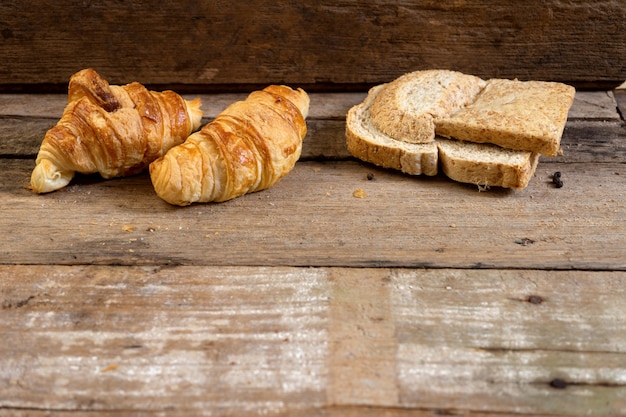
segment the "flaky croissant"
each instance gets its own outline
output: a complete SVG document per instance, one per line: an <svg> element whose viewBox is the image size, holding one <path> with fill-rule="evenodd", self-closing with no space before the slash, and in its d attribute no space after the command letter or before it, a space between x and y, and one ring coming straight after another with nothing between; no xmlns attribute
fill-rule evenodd
<svg viewBox="0 0 626 417"><path fill-rule="evenodd" d="M150 164L151 179L157 195L170 204L183 206L196 202L222 202L242 195L271 187L292 170L301 153L302 143L307 131L305 119L308 115L309 97L303 89L294 90L286 86L272 85L260 91L252 92L245 100L232 103L210 123L189 137L184 143L169 150L166 155Z"/></svg>
<svg viewBox="0 0 626 417"><path fill-rule="evenodd" d="M189 102L172 91L156 92L148 90L137 82L121 86L110 85L92 69L85 69L74 74L70 79L68 91L68 103L59 122L47 132L40 147L31 179L31 188L38 193L51 192L67 185L76 173L99 173L105 178L135 174L142 170L172 147L181 143L200 126L202 115L200 98Z"/></svg>

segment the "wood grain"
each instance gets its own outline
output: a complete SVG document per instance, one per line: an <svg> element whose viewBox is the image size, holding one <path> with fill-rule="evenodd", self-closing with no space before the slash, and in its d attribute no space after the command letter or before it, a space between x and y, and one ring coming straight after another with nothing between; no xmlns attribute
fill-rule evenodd
<svg viewBox="0 0 626 417"><path fill-rule="evenodd" d="M220 204L201 204L183 208L168 205L156 196L147 174L107 181L94 177L85 177L54 193L39 196L26 189L33 163L27 160L5 160L4 165L5 176L0 177L0 209L9 221L0 223L0 263L49 264L101 264L148 265L152 264L337 266L393 266L476 268L607 269L626 270L626 235L614 232L626 224L626 189L624 185L624 165L620 163L568 164L541 163L529 187L519 192L495 189L482 193L474 186L459 184L442 177L411 177L357 162L299 162L291 173L273 188ZM560 169L565 186L557 190L551 183L551 174ZM357 189L365 191L366 198L354 198ZM531 245L519 244L524 239L533 240ZM368 173L374 173L374 180L367 181Z"/></svg>
<svg viewBox="0 0 626 417"><path fill-rule="evenodd" d="M571 110L562 140L564 151L564 157L549 160L557 162L585 162L598 161L617 162L626 159L626 149L623 139L625 128L618 112L615 97L612 92L578 92ZM7 94L0 96L0 156L17 158L34 158L46 131L56 123L62 114L66 99L64 95L42 95ZM307 121L308 133L303 145L302 160L311 160L346 159L351 157L345 146L345 115L350 108L363 100L366 93L348 93L344 94L330 93L312 93L310 114ZM232 102L245 98L246 94L220 94L216 95L191 95L186 97L190 99L198 96L202 99L205 116L202 122L207 123Z"/></svg>
<svg viewBox="0 0 626 417"><path fill-rule="evenodd" d="M626 274L619 272L556 271L549 277L539 271L362 269L358 275L343 268L272 268L57 266L1 266L2 318L0 329L0 409L6 415L13 410L44 409L62 412L82 411L179 415L208 410L221 415L343 415L373 406L377 413L424 415L509 415L614 416L626 412L625 361ZM554 388L556 378L565 382L564 388Z"/></svg>
<svg viewBox="0 0 626 417"><path fill-rule="evenodd" d="M431 1L404 2L388 1L367 2L350 0L302 3L254 0L243 3L186 0L166 3L154 0L135 1L130 4L109 0L97 3L52 4L41 1L31 2L4 2L0 5L2 52L0 71L0 88L32 88L40 90L47 86L63 87L71 74L82 68L93 67L115 82L139 79L148 84L176 85L180 88L223 90L277 82L306 85L312 88L325 89L386 82L406 72L427 68L450 68L481 76L566 81L594 87L621 84L626 77L623 52L626 48L626 12L621 1L527 1L524 5L487 0L439 4Z"/></svg>
<svg viewBox="0 0 626 417"><path fill-rule="evenodd" d="M615 90L614 94L619 112L623 119L626 114L626 87L621 89Z"/></svg>
<svg viewBox="0 0 626 417"><path fill-rule="evenodd" d="M529 188L521 192L498 190L482 193L470 186L454 183L441 176L435 178L411 177L352 160L345 147L345 112L364 97L363 93L339 94L312 94L311 115L301 161L290 175L273 189L219 205L200 205L182 209L169 206L156 197L146 174L107 182L96 176L79 176L67 189L40 197L25 189L43 132L54 124L65 99L60 95L44 96L41 102L28 95L0 96L2 113L0 150L6 175L0 178L0 209L13 221L0 223L0 263L123 264L269 265L316 266L408 266L501 268L624 269L624 235L611 233L625 221L623 164L626 154L623 138L625 131L612 93L577 93L562 141L564 156L543 159ZM241 95L202 96L208 121ZM557 190L551 186L550 175L561 170L566 187ZM368 196L359 200L352 195L359 188ZM367 173L374 173L375 181L366 181ZM185 252L171 251L172 247L185 247ZM463 247L464 257L455 255ZM240 241L251 243L242 249ZM532 245L519 245L527 239Z"/></svg>
<svg viewBox="0 0 626 417"><path fill-rule="evenodd" d="M0 94L0 117L8 116L22 118L46 118L59 119L67 102L67 94ZM620 114L617 110L619 97L621 102L626 90L617 90L613 91L577 91L568 115L568 120L576 120L581 119L589 121L599 120L610 121L617 121L621 119ZM310 92L311 104L309 114L310 119L344 120L349 108L363 101L367 92L323 93ZM249 92L244 93L206 94L182 94L185 99L192 100L199 97L202 101L202 108L205 119L211 119L218 115L224 108L233 102L243 100Z"/></svg>
<svg viewBox="0 0 626 417"><path fill-rule="evenodd" d="M155 197L147 174L106 181L96 176L78 176L67 188L41 197L26 189L42 134L57 121L64 107L65 95L0 95L0 362L0 417L155 416L219 415L223 416L404 417L511 417L617 416L626 414L626 262L625 130L621 92L578 92L563 135L564 156L543 158L528 188L522 191L490 190L484 192L442 177L411 177L356 161L344 149L345 112L365 96L363 92L313 94L302 161L274 188L221 204L172 207ZM244 94L203 95L207 121ZM550 175L562 171L563 188L553 188ZM353 195L363 189L364 199Z"/></svg>

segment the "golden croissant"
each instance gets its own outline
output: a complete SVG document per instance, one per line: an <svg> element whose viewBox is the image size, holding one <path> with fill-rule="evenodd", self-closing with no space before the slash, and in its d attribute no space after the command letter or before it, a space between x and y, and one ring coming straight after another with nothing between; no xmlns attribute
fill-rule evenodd
<svg viewBox="0 0 626 417"><path fill-rule="evenodd" d="M74 74L70 80L68 90L68 103L59 122L46 133L39 150L31 177L31 188L38 193L51 192L67 185L77 172L86 174L100 173L103 178L130 175L142 170L172 147L181 143L200 126L202 115L200 98L189 102L172 91L156 92L148 90L137 82L121 86L110 85L92 69L85 69Z"/></svg>
<svg viewBox="0 0 626 417"><path fill-rule="evenodd" d="M196 202L222 202L242 195L271 187L292 170L301 153L302 143L307 131L305 120L308 114L309 98L303 89L294 90L286 86L272 85L262 90L253 92L244 100L231 104L210 123L189 137L184 143L169 150L165 156L154 161L150 166L151 179L157 195L170 204L183 206Z"/></svg>

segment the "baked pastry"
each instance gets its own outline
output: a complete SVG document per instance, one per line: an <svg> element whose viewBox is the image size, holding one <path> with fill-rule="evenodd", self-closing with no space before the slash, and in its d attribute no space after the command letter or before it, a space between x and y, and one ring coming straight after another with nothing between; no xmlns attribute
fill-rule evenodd
<svg viewBox="0 0 626 417"><path fill-rule="evenodd" d="M292 170L301 153L302 143L307 131L305 119L308 115L309 97L303 89L294 90L286 86L272 85L262 90L253 92L244 100L231 104L211 122L189 137L184 143L169 150L165 156L154 161L150 166L151 179L157 195L170 204L183 206L196 202L222 202L242 195L271 187Z"/></svg>
<svg viewBox="0 0 626 417"><path fill-rule="evenodd" d="M121 86L110 85L94 69L84 69L71 76L68 89L68 103L59 122L45 134L36 159L36 166L31 175L31 188L38 193L45 193L60 189L68 184L77 172L86 174L97 173L106 178L135 174L146 168L148 164L174 146L181 143L200 126L202 115L200 98L189 102L172 91L156 92L147 90L144 86L136 82Z"/></svg>

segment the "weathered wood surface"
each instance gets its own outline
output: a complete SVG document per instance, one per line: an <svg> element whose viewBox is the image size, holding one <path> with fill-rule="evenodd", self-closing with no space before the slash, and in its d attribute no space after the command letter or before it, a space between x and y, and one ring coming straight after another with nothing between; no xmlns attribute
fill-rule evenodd
<svg viewBox="0 0 626 417"><path fill-rule="evenodd" d="M626 235L614 232L626 225L626 205L623 164L626 157L623 126L612 93L578 93L563 139L564 157L543 159L530 186L521 192L498 190L482 193L475 187L454 183L441 176L435 178L411 177L350 160L344 144L345 112L363 98L363 94L314 94L303 158L292 173L272 189L218 205L198 205L182 209L165 204L154 194L147 174L104 182L96 176L80 177L64 190L40 197L26 189L42 133L56 122L65 100L60 96L52 96L35 105L36 96L8 96L0 100L12 104L4 107L2 154L26 159L3 159L5 175L0 178L3 214L13 221L0 223L0 234L5 242L0 252L0 263L51 264L170 264L340 266L384 266L582 269L626 269ZM203 96L209 119L240 95ZM551 185L550 175L561 170L566 186L558 190ZM357 189L363 189L368 197L360 200L353 195ZM184 253L172 252L171 247L185 247ZM534 241L531 245L519 245L524 238ZM375 181L366 180L370 172L375 174ZM26 117L29 107L37 117Z"/></svg>
<svg viewBox="0 0 626 417"><path fill-rule="evenodd" d="M299 162L297 168L272 189L217 205L196 205L185 208L172 207L157 197L147 175L108 181L82 181L53 194L39 196L26 189L33 164L30 160L6 160L4 164L0 187L2 213L8 221L0 222L0 264L143 264L343 266L391 266L481 268L608 269L626 270L626 194L624 164L606 163L598 165L542 163L531 185L521 192L498 190L480 193L475 186L455 184L444 178L413 178L353 162ZM561 170L565 186L557 190L551 183L551 173ZM353 193L361 188L368 197L355 199ZM533 240L531 245L518 244L525 239ZM372 171L376 180L368 181L366 177Z"/></svg>
<svg viewBox="0 0 626 417"><path fill-rule="evenodd" d="M424 416L449 415L478 416L617 416L626 414L626 273L621 272L539 271L422 270L390 269L288 268L145 267L75 266L61 267L1 266L0 279L3 283L0 331L0 415L66 413L91 410L102 416L140 411L141 415L302 415L335 416L351 415Z"/></svg>
<svg viewBox="0 0 626 417"><path fill-rule="evenodd" d="M0 89L45 85L63 86L71 74L84 67L94 67L116 83L139 79L148 84L175 84L180 88L223 90L273 82L305 84L310 88L345 88L350 85L380 83L395 78L405 72L426 68L451 68L486 77L557 80L586 85L617 84L626 79L626 8L621 0L527 1L523 3L482 0L448 2L418 1L318 1L314 2L268 1L225 2L188 0L173 2L150 0L127 2L114 1L61 3L38 0L28 2L13 0L0 3Z"/></svg>
<svg viewBox="0 0 626 417"><path fill-rule="evenodd" d="M65 189L41 197L26 189L42 135L61 117L64 95L0 95L0 349L0 416L175 415L439 416L617 416L626 414L626 128L618 110L623 96L618 92L578 92L563 137L564 156L542 159L530 186L523 191L479 190L444 178L409 177L350 159L344 144L345 112L366 93L314 94L302 162L274 188L221 204L172 207L155 197L147 174L106 181L93 176L81 176ZM241 94L202 95L207 121ZM552 188L549 175L561 170L565 187ZM366 198L354 198L356 189L365 190Z"/></svg>
<svg viewBox="0 0 626 417"><path fill-rule="evenodd" d="M570 162L607 161L618 162L626 159L626 150L623 139L624 130L622 124L622 119L617 111L616 95L612 92L578 92L571 110L562 143L566 150L564 157L553 160L559 162L566 160ZM20 158L34 158L45 132L55 124L61 116L66 102L66 96L61 94L37 95L11 94L0 94L0 156ZM303 160L318 159L344 159L350 156L345 147L345 115L350 107L362 101L367 94L362 93L337 93L311 94L311 108L307 123L309 133L303 144ZM208 95L198 94L184 96L189 99L200 97L203 103L204 122L208 122L233 101L244 99L247 94L222 94Z"/></svg>

